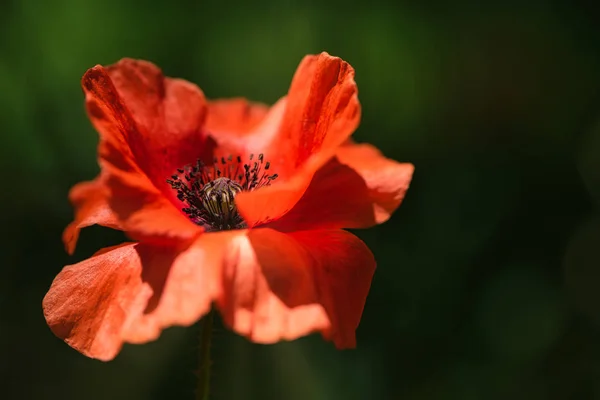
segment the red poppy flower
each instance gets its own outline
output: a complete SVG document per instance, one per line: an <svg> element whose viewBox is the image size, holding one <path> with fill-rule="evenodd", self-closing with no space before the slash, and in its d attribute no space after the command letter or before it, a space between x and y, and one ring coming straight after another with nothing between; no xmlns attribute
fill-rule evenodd
<svg viewBox="0 0 600 400"><path fill-rule="evenodd" d="M98 154L101 172L95 180L78 184L69 193L76 210L75 218L62 235L68 252L73 253L81 228L96 224L125 231L135 242L102 249L87 260L65 267L55 279L43 302L44 315L53 332L84 355L103 360L113 359L124 343L141 343L156 339L166 326L195 324L215 304L229 328L257 343L271 343L319 332L339 348L355 347L355 336L376 264L366 244L341 228L365 228L385 221L401 203L412 176L413 166L389 160L371 145L353 143L348 139L359 123L360 111L353 68L341 59L325 54L304 57L293 79L288 95L271 107L240 99L207 101L198 87L186 81L164 77L159 68L149 62L126 59L107 67L97 66L87 71L82 80L88 114L100 137Z"/></svg>

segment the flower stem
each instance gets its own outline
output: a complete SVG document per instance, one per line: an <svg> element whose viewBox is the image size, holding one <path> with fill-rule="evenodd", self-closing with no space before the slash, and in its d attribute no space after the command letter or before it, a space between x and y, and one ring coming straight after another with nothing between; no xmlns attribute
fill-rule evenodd
<svg viewBox="0 0 600 400"><path fill-rule="evenodd" d="M213 321L214 311L212 308L202 319L200 323L199 350L199 357L198 362L199 366L197 387L196 392L196 400L209 400L210 388L210 378L211 364L210 351L213 327Z"/></svg>

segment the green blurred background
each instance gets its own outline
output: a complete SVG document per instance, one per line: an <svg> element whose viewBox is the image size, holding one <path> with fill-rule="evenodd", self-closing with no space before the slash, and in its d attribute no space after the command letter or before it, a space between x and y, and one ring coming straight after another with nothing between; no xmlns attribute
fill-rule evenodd
<svg viewBox="0 0 600 400"><path fill-rule="evenodd" d="M253 345L221 328L214 342L214 399L345 400L600 399L600 152L600 16L593 1L501 2L418 2L259 0L251 2L149 1L7 0L0 7L0 147L2 242L0 254L0 399L193 399L197 328L169 328L157 342L142 346L126 346L114 362L104 363L84 358L52 335L41 313L41 300L61 266L83 260L99 248L121 242L122 234L95 227L84 230L76 255L67 257L59 236L73 215L66 195L72 184L96 176L96 135L85 115L79 80L87 68L129 57L148 59L160 65L167 75L185 78L198 84L209 97L243 96L270 103L285 94L295 68L304 55L325 50L350 62L356 70L364 117L355 138L378 145L389 157L415 163L416 173L405 203L387 224L359 233L377 256L378 268L359 329L357 350L340 352L317 336L271 346Z"/></svg>

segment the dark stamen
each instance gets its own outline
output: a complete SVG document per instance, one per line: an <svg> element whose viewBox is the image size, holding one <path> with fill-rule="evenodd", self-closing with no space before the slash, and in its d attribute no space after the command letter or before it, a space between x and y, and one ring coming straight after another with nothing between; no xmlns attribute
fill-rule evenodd
<svg viewBox="0 0 600 400"><path fill-rule="evenodd" d="M242 158L238 156L234 158L230 155L229 157L213 158L213 166L206 166L200 159L194 164L177 169L178 174L174 174L166 181L177 193L177 198L187 205L182 210L194 222L205 227L209 231L239 229L247 226L237 211L235 204L235 196L242 191L252 191L268 185L277 178L277 174L268 175L266 171L270 169L270 162L264 162L264 156L261 152L253 163L254 154L250 154L248 163L242 164Z"/></svg>

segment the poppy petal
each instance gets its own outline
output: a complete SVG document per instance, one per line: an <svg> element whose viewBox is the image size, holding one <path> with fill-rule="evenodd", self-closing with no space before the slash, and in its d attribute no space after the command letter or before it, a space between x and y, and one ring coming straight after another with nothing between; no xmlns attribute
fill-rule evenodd
<svg viewBox="0 0 600 400"><path fill-rule="evenodd" d="M399 206L404 198L412 177L414 166L409 163L399 163L383 156L379 150L372 145L348 143L340 147L336 153L336 157L317 172L303 196L293 209L278 220L268 226L278 230L289 231L313 229L364 228L385 222Z"/></svg>
<svg viewBox="0 0 600 400"><path fill-rule="evenodd" d="M143 298L144 312L134 314L123 329L123 340L132 343L143 343L158 338L163 328L175 325L182 326L192 325L210 310L212 302L222 294L220 279L223 262L233 238L244 235L244 230L209 233L202 235L172 261L168 253L158 254L153 246L140 246L139 254L144 270L143 278L153 289L153 293L147 293ZM171 269L165 269L160 265L172 263Z"/></svg>
<svg viewBox="0 0 600 400"><path fill-rule="evenodd" d="M73 254L82 228L96 224L115 229L122 229L117 217L108 204L108 196L106 186L101 176L92 181L79 183L72 188L69 193L69 198L75 209L75 219L65 229L62 237L66 250L69 254Z"/></svg>
<svg viewBox="0 0 600 400"><path fill-rule="evenodd" d="M269 110L269 106L258 103L252 103L243 98L234 98L232 99L223 99L213 100L208 102L208 110L205 123L205 127L213 136L230 135L243 136L251 132L265 117Z"/></svg>
<svg viewBox="0 0 600 400"><path fill-rule="evenodd" d="M249 154L265 154L265 150L278 134L286 105L285 96L270 108L260 104L250 103L243 99L219 100L209 103L209 109L205 127L217 144L215 151L215 157L227 157L231 155L238 155L247 161ZM266 161L270 161L267 156Z"/></svg>
<svg viewBox="0 0 600 400"><path fill-rule="evenodd" d="M203 238L199 246L184 249L168 246L155 246L131 243L101 250L92 257L77 264L65 267L57 276L43 301L44 314L48 324L54 333L84 355L103 360L109 360L115 357L124 342L140 343L156 339L164 327L175 325L191 325L209 310L213 298L217 297L219 265L209 250L215 235L207 235L208 239Z"/></svg>
<svg viewBox="0 0 600 400"><path fill-rule="evenodd" d="M145 288L141 278L141 265L135 251L135 244L124 244L113 248L104 249L88 259L77 264L65 267L54 280L50 289L43 301L44 315L49 326L55 335L63 339L72 347L86 356L103 360L110 360L117 354L122 345L121 332L123 325L129 316L136 301Z"/></svg>
<svg viewBox="0 0 600 400"><path fill-rule="evenodd" d="M355 347L355 331L359 323L375 266L372 254L358 238L344 231L310 231L287 234L268 229L219 232L202 235L188 248L130 243L101 250L89 259L64 268L55 279L43 302L44 316L52 331L75 349L89 357L107 360L114 358L124 342L141 343L156 339L163 328L174 325L190 326L208 312L212 301L216 300L227 324L239 333L258 343L270 343L282 340L291 340L318 330L340 348Z"/></svg>
<svg viewBox="0 0 600 400"><path fill-rule="evenodd" d="M354 69L346 62L323 51L320 55L309 55L302 60L293 78L286 100L286 107L278 134L270 145L269 158L277 173L284 176L295 171L312 156L327 150L333 151L346 140L358 126L360 119L360 106L357 95L357 88L354 79Z"/></svg>
<svg viewBox="0 0 600 400"><path fill-rule="evenodd" d="M308 186L315 172L333 156L336 150L355 131L360 119L360 105L358 100L353 68L347 63L324 52L316 56L308 56L303 59L293 79L288 95L279 131L269 144L267 150L249 147L250 152L265 153L265 158L271 162L271 172L279 174L279 181L270 187L250 193L242 193L236 199L236 203L242 216L251 227L277 219L293 208ZM252 142L252 146L265 146L265 141Z"/></svg>
<svg viewBox="0 0 600 400"><path fill-rule="evenodd" d="M210 157L215 143L204 133L203 126L206 116L207 104L203 93L196 85L181 79L166 78L158 67L150 62L125 58L115 64L106 67L106 71L118 94L129 111L138 129L130 131L127 139L128 143L140 167L160 189L165 188L165 181L175 170L195 161L201 157Z"/></svg>
<svg viewBox="0 0 600 400"><path fill-rule="evenodd" d="M109 203L123 228L134 238L149 236L175 236L189 238L203 230L191 222L178 210L165 194L175 197L173 190L157 187L140 167L139 158L132 150L139 147L140 141L130 139L141 136L138 125L123 102L112 81L103 67L97 66L87 71L82 80L82 84L86 93L86 102L89 116L101 137L99 152L101 165L107 176L106 182L109 193ZM166 179L162 182L166 185Z"/></svg>
<svg viewBox="0 0 600 400"><path fill-rule="evenodd" d="M224 263L222 296L217 303L223 315L224 321L238 333L257 343L272 343L282 340L292 340L319 330L328 339L333 340L338 348L355 347L355 331L358 326L375 267L375 262L371 253L364 243L350 233L339 230L306 231L287 234L268 229L249 230L246 237L237 237L235 251L229 251L228 261Z"/></svg>
<svg viewBox="0 0 600 400"><path fill-rule="evenodd" d="M400 163L385 157L377 148L369 144L346 143L337 150L336 157L341 164L347 166L363 179L368 190L368 196L375 217L372 223L365 213L363 218L358 217L346 228L364 228L387 221L391 215L401 204L409 187L414 171L414 165L410 163Z"/></svg>
<svg viewBox="0 0 600 400"><path fill-rule="evenodd" d="M202 227L195 224L174 207L173 203L168 200L160 191L150 191L144 186L133 185L131 181L126 181L117 176L111 176L109 180L111 189L110 205L115 214L123 219L128 236L135 240L150 242L157 244L173 240L184 240L191 239L205 231Z"/></svg>

